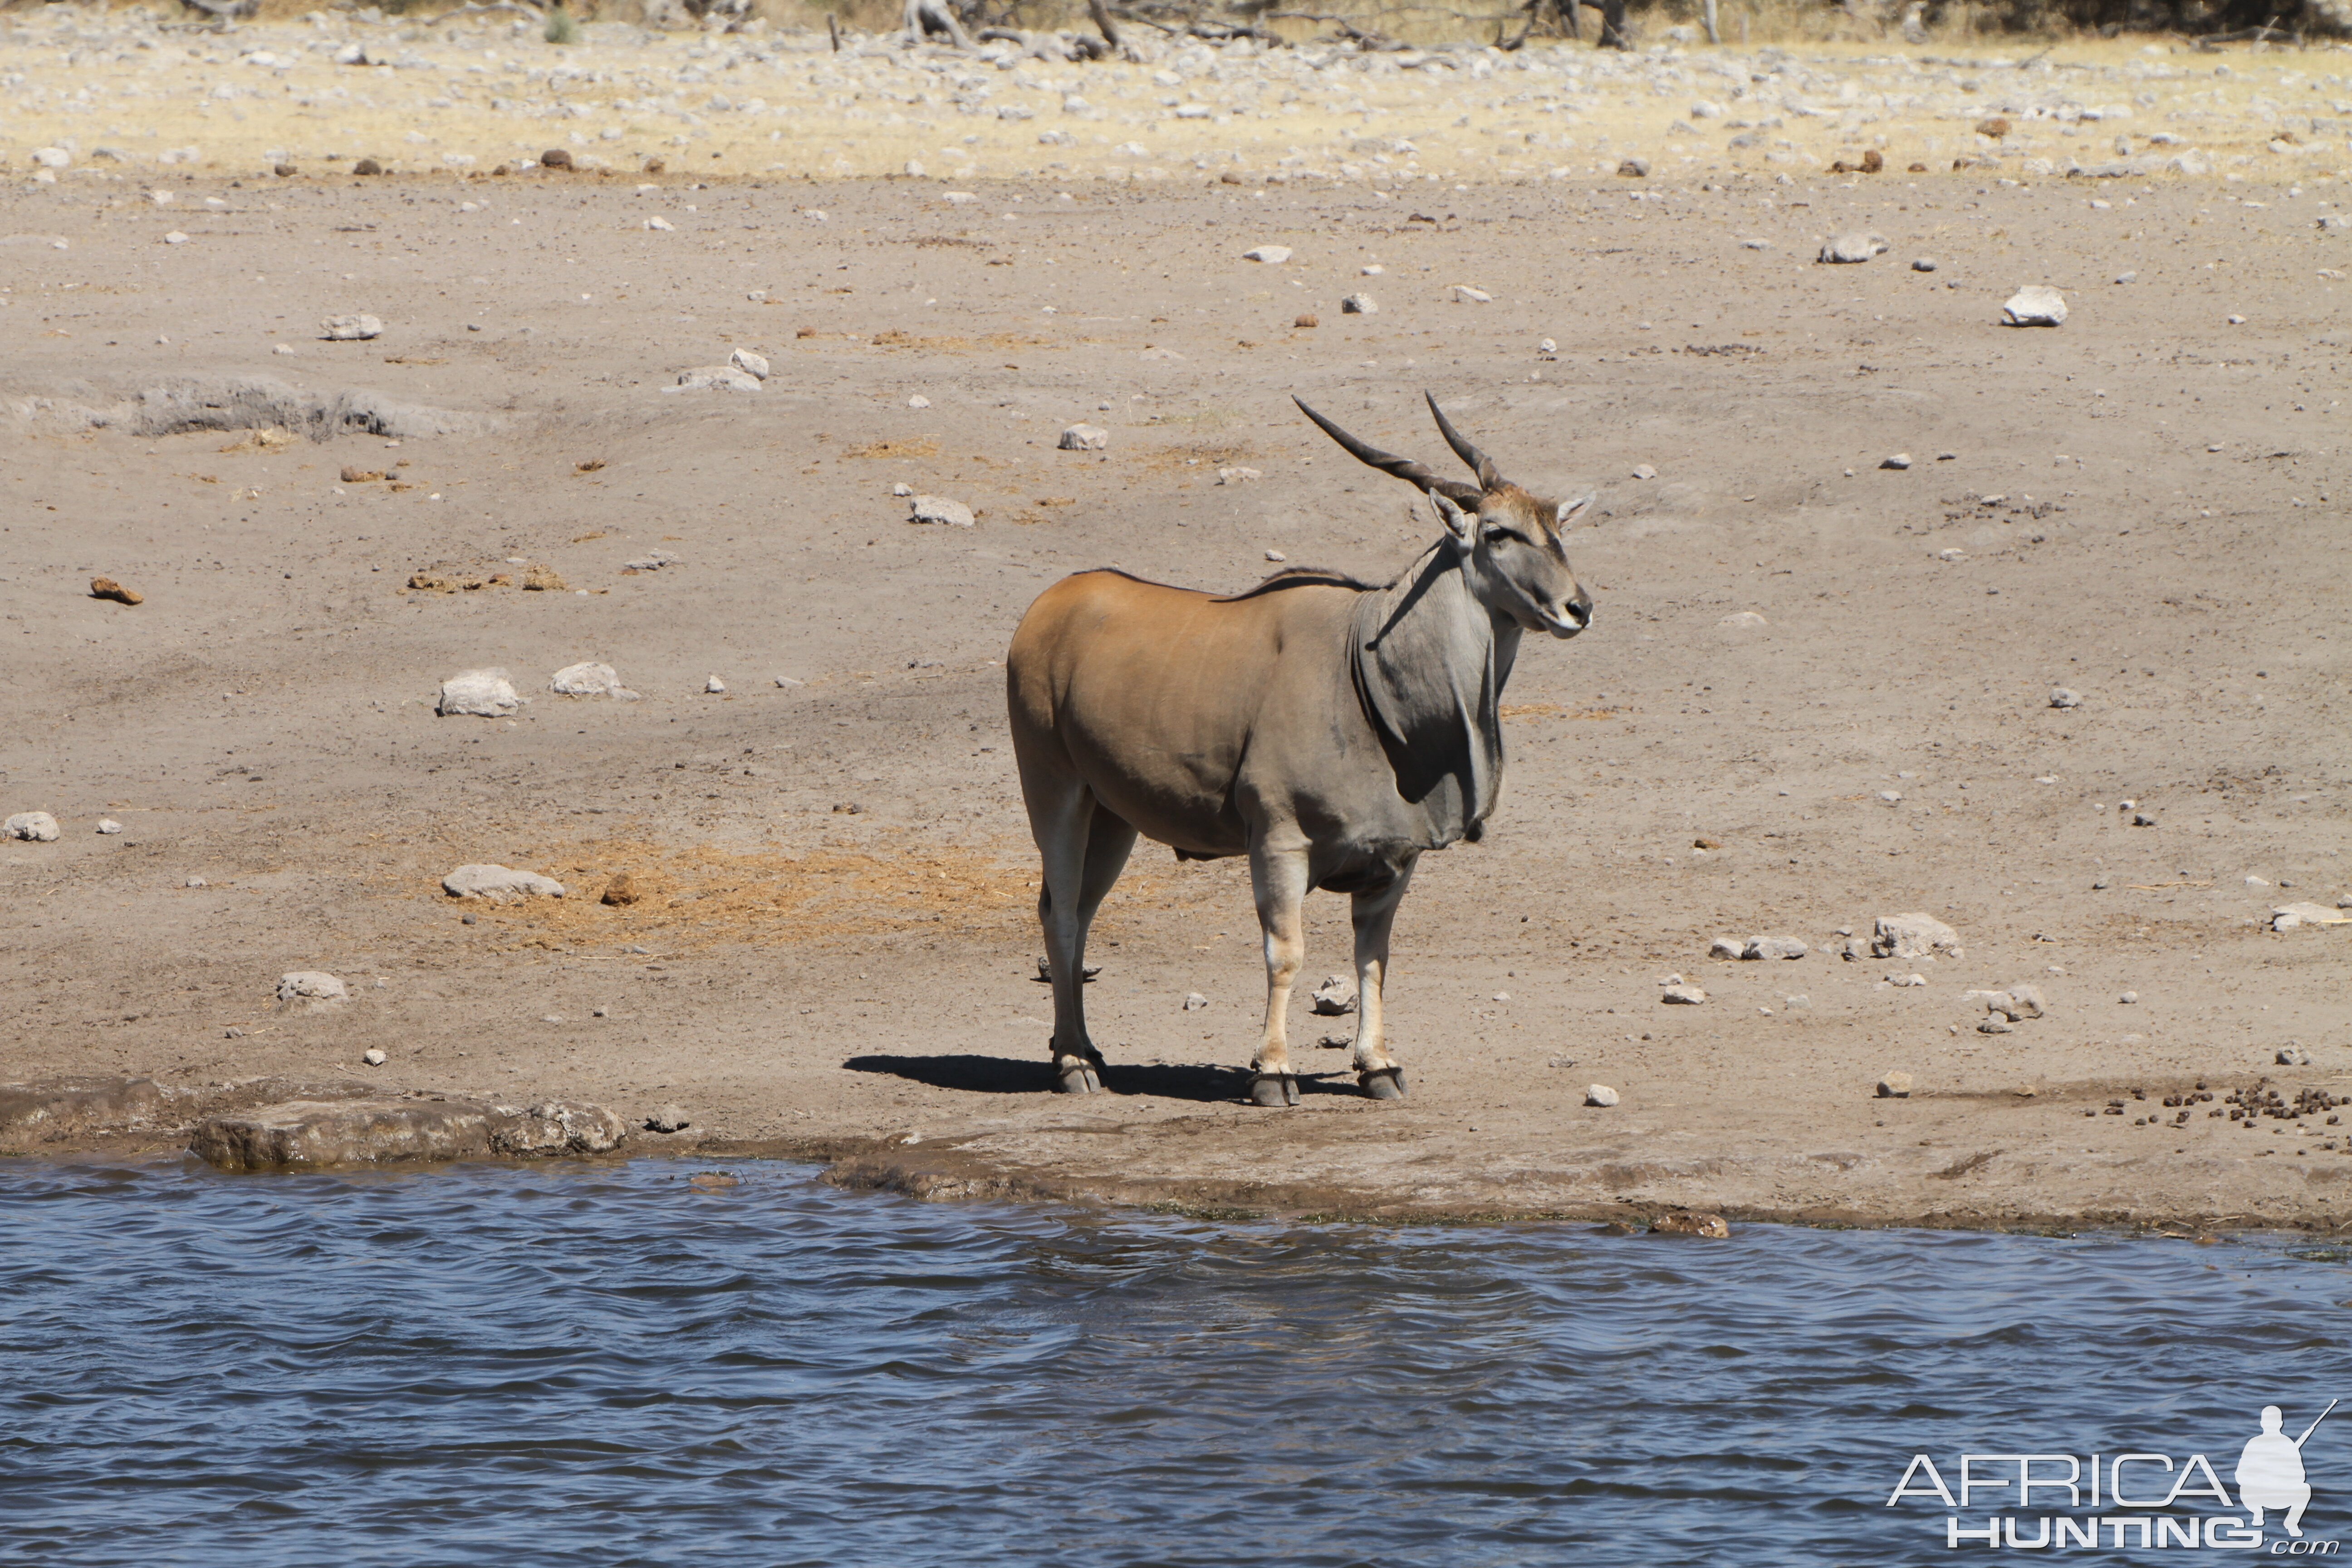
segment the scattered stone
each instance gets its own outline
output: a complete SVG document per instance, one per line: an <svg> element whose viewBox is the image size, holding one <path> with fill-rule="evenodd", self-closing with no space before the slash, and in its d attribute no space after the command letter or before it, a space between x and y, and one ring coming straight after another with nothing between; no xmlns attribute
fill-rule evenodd
<svg viewBox="0 0 2352 1568"><path fill-rule="evenodd" d="M1704 1003L1706 997L1703 988L1685 984L1668 985L1664 988L1661 999L1662 1003L1667 1005L1696 1005Z"/></svg>
<svg viewBox="0 0 2352 1568"><path fill-rule="evenodd" d="M2044 1000L2038 988L2029 984L2020 984L2010 988L1989 1005L2012 1023L2042 1018L2044 1015Z"/></svg>
<svg viewBox="0 0 2352 1568"><path fill-rule="evenodd" d="M36 149L31 155L33 162L40 167L51 169L62 169L71 166L72 155L64 149L51 146Z"/></svg>
<svg viewBox="0 0 2352 1568"><path fill-rule="evenodd" d="M656 549L640 557L624 563L623 571L629 573L643 573L657 571L666 567L681 563L680 558L666 551Z"/></svg>
<svg viewBox="0 0 2352 1568"><path fill-rule="evenodd" d="M969 505L950 499L919 494L912 499L910 521L920 523L935 523L963 527L974 527L975 516Z"/></svg>
<svg viewBox="0 0 2352 1568"><path fill-rule="evenodd" d="M1318 1044L1320 1048L1330 1049L1345 1049L1349 1047L1353 1043L1349 1037L1340 1034L1327 1034L1319 1037Z"/></svg>
<svg viewBox="0 0 2352 1568"><path fill-rule="evenodd" d="M1927 984L1924 975L1916 973L1908 975L1902 975L1890 973L1884 977L1883 984L1896 988L1924 987Z"/></svg>
<svg viewBox="0 0 2352 1568"><path fill-rule="evenodd" d="M340 471L340 482L346 484L355 484L382 481L386 478L385 471L381 469L363 469L352 465L344 465Z"/></svg>
<svg viewBox="0 0 2352 1568"><path fill-rule="evenodd" d="M1067 427L1062 432L1057 445L1059 449L1072 451L1091 451L1107 449L1109 433L1103 428L1081 423Z"/></svg>
<svg viewBox="0 0 2352 1568"><path fill-rule="evenodd" d="M2070 709L2079 707L2083 700L2081 696L2072 689L2061 687L2053 689L2048 697L2048 705L2054 709Z"/></svg>
<svg viewBox="0 0 2352 1568"><path fill-rule="evenodd" d="M1807 1010L1811 1007L1809 994L1801 994L1783 996L1783 1005L1785 1009L1795 1010Z"/></svg>
<svg viewBox="0 0 2352 1568"><path fill-rule="evenodd" d="M1650 165L1647 160L1638 157L1629 157L1622 161L1616 171L1618 176L1631 178L1644 178L1650 172Z"/></svg>
<svg viewBox="0 0 2352 1568"><path fill-rule="evenodd" d="M98 576L91 580L89 587L90 597L109 600L133 606L143 603L143 595L138 592L124 586L109 577Z"/></svg>
<svg viewBox="0 0 2352 1568"><path fill-rule="evenodd" d="M922 410L929 408L931 405L927 396L919 394L908 396L907 407L913 410Z"/></svg>
<svg viewBox="0 0 2352 1568"><path fill-rule="evenodd" d="M123 832L123 825L114 819L102 817L96 826L95 832L100 835L118 835Z"/></svg>
<svg viewBox="0 0 2352 1568"><path fill-rule="evenodd" d="M1882 236L1873 233L1856 231L1835 236L1825 242L1819 254L1818 261L1824 264L1851 264L1865 262L1889 250L1892 247Z"/></svg>
<svg viewBox="0 0 2352 1568"><path fill-rule="evenodd" d="M1763 627L1769 625L1769 620L1759 613L1752 611L1739 611L1719 618L1717 625L1722 627L1736 628Z"/></svg>
<svg viewBox="0 0 2352 1568"><path fill-rule="evenodd" d="M1912 458L1906 453L1897 453L1889 456L1883 459L1879 466L1881 469L1900 470L1908 469L1912 465Z"/></svg>
<svg viewBox="0 0 2352 1568"><path fill-rule="evenodd" d="M610 697L618 700L636 700L638 695L623 685L614 666L592 661L584 661L558 670L550 679L549 689L553 694L580 697Z"/></svg>
<svg viewBox="0 0 2352 1568"><path fill-rule="evenodd" d="M523 590L530 592L562 592L567 590L568 585L563 578L551 568L537 563L525 568L520 584Z"/></svg>
<svg viewBox="0 0 2352 1568"><path fill-rule="evenodd" d="M209 886L208 880L202 877L191 877L184 880L184 887L189 889L204 889Z"/></svg>
<svg viewBox="0 0 2352 1568"><path fill-rule="evenodd" d="M1922 273L1932 273L1937 270L1938 264L1935 258L1927 257L1918 257L1912 259L1909 265L1911 270Z"/></svg>
<svg viewBox="0 0 2352 1568"><path fill-rule="evenodd" d="M792 677L780 675L774 678L774 683L777 688L786 689L805 687L805 682Z"/></svg>
<svg viewBox="0 0 2352 1568"><path fill-rule="evenodd" d="M187 243L189 237L184 232L174 230L166 233L163 237L163 242L168 245L182 245Z"/></svg>
<svg viewBox="0 0 2352 1568"><path fill-rule="evenodd" d="M7 817L0 826L0 834L10 839L37 842L57 842L60 836L58 823L51 814L40 810L16 814Z"/></svg>
<svg viewBox="0 0 2352 1568"><path fill-rule="evenodd" d="M326 341L361 341L375 339L382 334L383 328L382 321L373 314L331 315L321 323L321 336Z"/></svg>
<svg viewBox="0 0 2352 1568"><path fill-rule="evenodd" d="M1620 1103L1620 1093L1612 1087L1593 1083L1586 1088L1584 1103L1588 1106L1604 1108L1614 1107Z"/></svg>
<svg viewBox="0 0 2352 1568"><path fill-rule="evenodd" d="M2119 994L2118 1002L2123 1005L2136 1005L2139 999L2137 992L2128 990Z"/></svg>
<svg viewBox="0 0 2352 1568"><path fill-rule="evenodd" d="M1650 1233L1654 1235L1679 1235L1715 1239L1728 1238L1731 1233L1727 1223L1721 1215L1708 1213L1676 1213L1664 1215L1653 1222Z"/></svg>
<svg viewBox="0 0 2352 1568"><path fill-rule="evenodd" d="M2311 902L2295 902L2273 908L2272 923L2273 930L2290 930L2304 925L2334 925L2352 923L2352 912Z"/></svg>
<svg viewBox="0 0 2352 1568"><path fill-rule="evenodd" d="M540 874L493 864L461 865L441 880L445 893L453 898L479 898L501 904L539 896L560 898L567 896L563 884Z"/></svg>
<svg viewBox="0 0 2352 1568"><path fill-rule="evenodd" d="M1727 937L1717 937L1711 942L1708 955L1712 958L1728 960L1740 960L1745 954L1745 944L1738 940Z"/></svg>
<svg viewBox="0 0 2352 1568"><path fill-rule="evenodd" d="M309 1012L331 1010L341 1006L349 1000L347 986L338 976L323 972L289 972L279 976L275 994L281 1010L295 1008Z"/></svg>
<svg viewBox="0 0 2352 1568"><path fill-rule="evenodd" d="M1956 958L1963 956L1960 940L1951 927L1923 912L1877 918L1870 950L1873 957L1931 958L1948 956Z"/></svg>
<svg viewBox="0 0 2352 1568"><path fill-rule="evenodd" d="M1343 297L1341 304L1342 314L1370 315L1378 313L1379 308L1375 300L1369 295L1359 292Z"/></svg>
<svg viewBox="0 0 2352 1568"><path fill-rule="evenodd" d="M1995 116L1981 121L1975 127L1977 133L1997 141L2006 136L2011 129L2011 123L2004 118Z"/></svg>
<svg viewBox="0 0 2352 1568"><path fill-rule="evenodd" d="M2004 323L2014 326L2056 326L2063 323L2068 313L2065 302L2058 290L2051 287L2035 285L2020 289L2004 305Z"/></svg>
<svg viewBox="0 0 2352 1568"><path fill-rule="evenodd" d="M1977 1025L1978 1032L1990 1035L2004 1034L2013 1032L2015 1026L2004 1018L1996 1016L1987 1018Z"/></svg>
<svg viewBox="0 0 2352 1568"><path fill-rule="evenodd" d="M2291 1045L2276 1050L2274 1058L2275 1064L2283 1066L2313 1066L2312 1057L2302 1048Z"/></svg>
<svg viewBox="0 0 2352 1568"><path fill-rule="evenodd" d="M608 881L601 896L600 902L605 906L625 907L635 903L640 896L635 887L631 874L625 870L614 874Z"/></svg>
<svg viewBox="0 0 2352 1568"><path fill-rule="evenodd" d="M1188 1012L1205 1008L1208 1005L1208 999L1202 994L1195 992L1187 994L1182 1002L1183 1010Z"/></svg>
<svg viewBox="0 0 2352 1568"><path fill-rule="evenodd" d="M674 387L667 390L716 390L730 392L758 392L763 390L761 379L746 371L730 365L692 367L679 373Z"/></svg>
<svg viewBox="0 0 2352 1568"><path fill-rule="evenodd" d="M570 170L574 166L572 157L569 151L559 147L545 151L539 155L538 162L542 168L563 170Z"/></svg>
<svg viewBox="0 0 2352 1568"><path fill-rule="evenodd" d="M364 1064L373 1067L379 1067L386 1064L389 1058L386 1052L377 1047L371 1047L362 1053L362 1059Z"/></svg>
<svg viewBox="0 0 2352 1568"><path fill-rule="evenodd" d="M1335 974L1328 977L1314 989L1309 1000L1312 1015L1323 1016L1338 1016L1355 1013L1358 1005L1358 992L1354 979L1343 974Z"/></svg>
<svg viewBox="0 0 2352 1568"><path fill-rule="evenodd" d="M1451 290L1454 302L1482 303L1492 302L1493 296L1488 291L1469 285L1455 285Z"/></svg>
<svg viewBox="0 0 2352 1568"><path fill-rule="evenodd" d="M721 676L714 673L707 679L704 690L708 694L724 694L728 689Z"/></svg>
<svg viewBox="0 0 2352 1568"><path fill-rule="evenodd" d="M1265 552L1265 558L1271 563L1284 563L1287 561L1286 553L1278 550L1269 549Z"/></svg>
<svg viewBox="0 0 2352 1568"><path fill-rule="evenodd" d="M675 226L668 219L658 215L653 215L643 218L642 226L645 230L657 232L674 232Z"/></svg>
<svg viewBox="0 0 2352 1568"><path fill-rule="evenodd" d="M2144 812L2135 812L2131 819L2131 826L2137 827L2153 827L2158 826L2158 819L2150 814Z"/></svg>
<svg viewBox="0 0 2352 1568"><path fill-rule="evenodd" d="M472 1100L354 1100L331 1101L297 1100L208 1118L194 1128L189 1150L217 1168L232 1172L294 1168L310 1169L400 1161L604 1152L618 1145L626 1135L626 1125L611 1110L592 1105L551 1100L524 1110Z"/></svg>
<svg viewBox="0 0 2352 1568"><path fill-rule="evenodd" d="M1639 480L1650 480L1657 479L1657 472L1654 466L1646 463L1641 463L1634 466L1630 471L1630 477Z"/></svg>
<svg viewBox="0 0 2352 1568"><path fill-rule="evenodd" d="M516 712L525 700L515 690L505 669L466 670L446 679L440 686L436 712L442 716L467 715L501 718Z"/></svg>
<svg viewBox="0 0 2352 1568"><path fill-rule="evenodd" d="M744 372L763 382L770 377L770 363L766 357L751 350L737 348L730 353L728 363L730 366Z"/></svg>
<svg viewBox="0 0 2352 1568"><path fill-rule="evenodd" d="M1791 936L1759 936L1748 938L1738 956L1748 961L1769 960L1801 960L1810 950L1804 942Z"/></svg>
<svg viewBox="0 0 2352 1568"><path fill-rule="evenodd" d="M1263 478L1261 471L1252 467L1238 466L1218 468L1218 485L1237 485Z"/></svg>
<svg viewBox="0 0 2352 1568"><path fill-rule="evenodd" d="M1265 245L1254 247L1243 253L1244 259L1269 265L1278 265L1286 263L1293 253L1289 247L1275 245Z"/></svg>
<svg viewBox="0 0 2352 1568"><path fill-rule="evenodd" d="M653 1111L645 1123L646 1130L665 1134L679 1132L691 1125L685 1110L675 1102L664 1104Z"/></svg>
<svg viewBox="0 0 2352 1568"><path fill-rule="evenodd" d="M1311 330L1319 327L1319 319L1316 314L1309 312L1303 312L1295 316L1293 324L1294 330Z"/></svg>

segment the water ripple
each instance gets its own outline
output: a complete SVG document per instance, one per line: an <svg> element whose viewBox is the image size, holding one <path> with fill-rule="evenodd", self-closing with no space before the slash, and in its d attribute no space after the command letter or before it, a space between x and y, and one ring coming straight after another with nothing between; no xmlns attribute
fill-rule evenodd
<svg viewBox="0 0 2352 1568"><path fill-rule="evenodd" d="M2003 1447L2231 1452L2265 1400L2314 1405L2306 1381L2343 1361L2348 1268L2338 1253L2253 1239L2202 1248L2168 1241L1743 1229L1729 1242L1599 1237L1583 1228L1234 1225L1039 1207L937 1205L825 1188L797 1166L734 1166L740 1187L699 1193L679 1163L231 1179L184 1165L5 1163L0 1180L0 1559L83 1565L728 1564L1308 1565L1457 1568L1661 1557L1758 1565L1901 1561L1943 1551L1940 1511L1881 1507L1909 1454Z"/></svg>

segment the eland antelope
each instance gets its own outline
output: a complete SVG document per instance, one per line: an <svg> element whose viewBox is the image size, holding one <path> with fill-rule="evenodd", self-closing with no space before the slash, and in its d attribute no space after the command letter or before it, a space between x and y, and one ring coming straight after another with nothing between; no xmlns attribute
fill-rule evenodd
<svg viewBox="0 0 2352 1568"><path fill-rule="evenodd" d="M1026 809L1044 865L1039 907L1055 1006L1051 1057L1063 1093L1097 1090L1102 1057L1086 1029L1082 990L1087 931L1140 833L1171 847L1181 860L1248 855L1269 984L1263 1035L1252 1064L1251 1100L1263 1106L1296 1105L1299 1088L1286 1048L1286 1012L1303 959L1302 901L1317 887L1351 895L1360 1002L1352 1063L1363 1090L1378 1100L1404 1094L1404 1072L1385 1044L1382 992L1392 920L1421 853L1478 837L1497 802L1504 756L1498 706L1525 631L1570 638L1588 626L1593 606L1565 558L1561 531L1592 499L1556 505L1503 479L1493 462L1458 433L1430 398L1439 432L1478 479L1467 484L1362 443L1299 401L1298 407L1349 454L1425 491L1445 529L1395 581L1378 586L1326 572L1288 568L1240 594L1223 596L1150 583L1109 568L1077 574L1045 589L1022 618L1006 659L1010 722Z"/></svg>

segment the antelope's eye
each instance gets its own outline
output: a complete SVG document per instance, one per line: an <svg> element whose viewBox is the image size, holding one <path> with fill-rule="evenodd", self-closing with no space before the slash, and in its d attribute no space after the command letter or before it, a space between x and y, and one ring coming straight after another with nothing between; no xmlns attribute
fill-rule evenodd
<svg viewBox="0 0 2352 1568"><path fill-rule="evenodd" d="M1497 526L1488 528L1486 536L1489 542L1510 542L1524 544L1528 542L1523 535L1508 528Z"/></svg>

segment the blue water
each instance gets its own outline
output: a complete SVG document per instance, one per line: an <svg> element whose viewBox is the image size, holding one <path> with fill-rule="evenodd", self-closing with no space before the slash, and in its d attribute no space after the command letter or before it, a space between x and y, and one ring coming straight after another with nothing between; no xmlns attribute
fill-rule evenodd
<svg viewBox="0 0 2352 1568"><path fill-rule="evenodd" d="M1393 1227L1197 1221L1124 1212L922 1202L830 1189L797 1165L735 1164L736 1186L699 1192L679 1162L257 1179L183 1165L0 1163L0 1560L60 1565L854 1564L1146 1564L1890 1563L1954 1560L1939 1500L1885 1502L1913 1453L1928 1453L1954 1487L1960 1452L2208 1454L2224 1483L2263 1403L2282 1405L2291 1435L2351 1382L2352 1265L2312 1243L1742 1229L1729 1241L1602 1237L1585 1226ZM2308 1539L2352 1538L2352 1417L2310 1440ZM2243 1562L2249 1552L2102 1551L2102 1559ZM2003 1506L1997 1492L1964 1510L1969 1528Z"/></svg>

